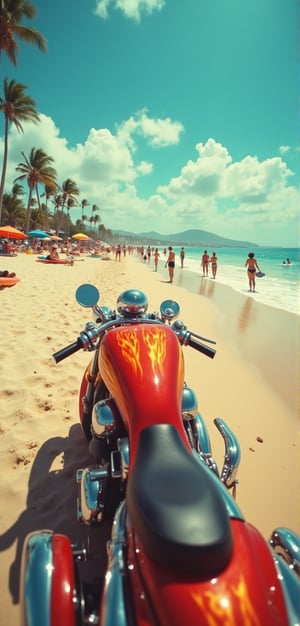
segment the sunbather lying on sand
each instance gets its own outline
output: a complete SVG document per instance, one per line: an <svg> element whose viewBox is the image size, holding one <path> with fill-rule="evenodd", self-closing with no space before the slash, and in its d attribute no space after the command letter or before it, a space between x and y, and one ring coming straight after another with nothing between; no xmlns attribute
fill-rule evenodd
<svg viewBox="0 0 300 626"><path fill-rule="evenodd" d="M2 270L4 271L0 271L0 277L9 277L11 278L16 276L17 275L13 272L9 272L8 270Z"/></svg>

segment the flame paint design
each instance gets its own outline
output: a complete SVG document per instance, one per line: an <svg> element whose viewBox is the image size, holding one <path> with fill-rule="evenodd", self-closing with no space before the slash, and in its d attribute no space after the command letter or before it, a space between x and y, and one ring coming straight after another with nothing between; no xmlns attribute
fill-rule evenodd
<svg viewBox="0 0 300 626"><path fill-rule="evenodd" d="M148 349L148 355L151 362L152 371L155 376L158 372L163 373L163 365L165 360L166 354L166 337L165 332L162 332L162 329L154 329L145 327L143 330L143 338L144 342Z"/></svg>
<svg viewBox="0 0 300 626"><path fill-rule="evenodd" d="M230 597L215 590L203 592L199 595L193 594L193 599L205 614L208 626L219 626L222 622L222 626L240 626L241 623L244 626L260 626L261 623L258 616L255 611L250 598L245 580L241 577L235 587L231 587L231 592Z"/></svg>
<svg viewBox="0 0 300 626"><path fill-rule="evenodd" d="M136 333L129 330L123 330L117 333L117 341L122 351L122 355L125 361L130 364L136 377L143 377L143 368L141 364L141 351L145 346L146 348L147 355L150 361L153 374L156 375L163 372L163 366L166 355L166 338L164 329L144 327L142 331L143 346L141 345Z"/></svg>
<svg viewBox="0 0 300 626"><path fill-rule="evenodd" d="M143 371L142 366L140 360L140 348L139 341L135 333L130 330L126 331L122 331L117 333L117 341L122 351L122 355L125 361L129 363L131 366L135 375L136 376L140 375L142 378Z"/></svg>

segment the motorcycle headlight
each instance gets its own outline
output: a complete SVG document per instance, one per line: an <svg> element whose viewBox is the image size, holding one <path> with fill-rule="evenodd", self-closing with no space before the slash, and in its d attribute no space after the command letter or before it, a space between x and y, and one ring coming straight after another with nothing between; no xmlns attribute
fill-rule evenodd
<svg viewBox="0 0 300 626"><path fill-rule="evenodd" d="M117 301L117 309L119 313L125 317L139 317L143 315L147 310L148 306L148 301L146 295L142 291L133 289L129 289L121 293Z"/></svg>

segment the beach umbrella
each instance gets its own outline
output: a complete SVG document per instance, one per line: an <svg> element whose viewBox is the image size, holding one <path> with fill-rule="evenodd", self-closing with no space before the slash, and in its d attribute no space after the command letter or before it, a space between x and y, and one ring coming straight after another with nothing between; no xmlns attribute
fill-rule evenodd
<svg viewBox="0 0 300 626"><path fill-rule="evenodd" d="M50 238L52 241L62 241L62 238L58 236L54 235L51 235Z"/></svg>
<svg viewBox="0 0 300 626"><path fill-rule="evenodd" d="M11 226L2 226L4 227L0 227L0 237L4 237L12 239L25 239L27 236L21 231Z"/></svg>
<svg viewBox="0 0 300 626"><path fill-rule="evenodd" d="M78 240L83 240L83 241L91 239L85 234L83 233L77 233L73 235L72 238Z"/></svg>
<svg viewBox="0 0 300 626"><path fill-rule="evenodd" d="M33 230L28 233L28 237L30 237L38 239L44 239L48 238L49 240L49 236L46 232L36 229L37 230Z"/></svg>

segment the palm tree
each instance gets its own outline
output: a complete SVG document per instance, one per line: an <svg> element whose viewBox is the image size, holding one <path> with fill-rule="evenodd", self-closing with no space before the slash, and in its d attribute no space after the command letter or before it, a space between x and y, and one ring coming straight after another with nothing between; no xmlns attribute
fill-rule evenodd
<svg viewBox="0 0 300 626"><path fill-rule="evenodd" d="M14 227L19 226L23 226L26 213L25 207L22 201L18 196L13 193L8 194L6 193L3 197L3 224L12 226Z"/></svg>
<svg viewBox="0 0 300 626"><path fill-rule="evenodd" d="M88 206L89 206L89 204L87 200L85 199L84 198L81 202L81 220L83 223L84 213L84 208Z"/></svg>
<svg viewBox="0 0 300 626"><path fill-rule="evenodd" d="M4 98L0 97L0 111L3 111L5 120L4 143L4 150L2 172L0 187L0 222L1 224L2 204L2 200L4 191L6 175L8 155L8 134L10 125L14 124L19 132L23 132L23 128L21 122L30 121L38 123L40 119L35 107L35 101L29 96L25 94L26 85L18 83L14 80L9 81L6 77L4 80Z"/></svg>
<svg viewBox="0 0 300 626"><path fill-rule="evenodd" d="M93 219L94 223L94 228L96 234L96 226L99 221L100 221L100 217L99 215L95 215Z"/></svg>
<svg viewBox="0 0 300 626"><path fill-rule="evenodd" d="M106 242L111 241L113 240L113 236L112 232L108 229L107 230L103 224L100 224L98 227L98 234L99 238Z"/></svg>
<svg viewBox="0 0 300 626"><path fill-rule="evenodd" d="M96 204L93 204L92 207L92 216L93 214L93 213L100 210L99 207L98 208Z"/></svg>
<svg viewBox="0 0 300 626"><path fill-rule="evenodd" d="M66 226L64 229L67 234L69 234L70 224L71 224L70 213L71 208L77 205L77 201L72 197L69 197L67 201L67 216L65 217L69 218L66 220L67 229Z"/></svg>
<svg viewBox="0 0 300 626"><path fill-rule="evenodd" d="M88 229L89 235L90 235L92 231L93 227L93 224L94 218L92 214L88 219L87 221L88 221L90 225L91 225L89 231Z"/></svg>
<svg viewBox="0 0 300 626"><path fill-rule="evenodd" d="M53 200L54 206L55 229L58 234L58 226L61 212L60 209L61 205L62 207L63 200L62 196L60 193L55 195Z"/></svg>
<svg viewBox="0 0 300 626"><path fill-rule="evenodd" d="M76 229L75 233L76 232L78 232L82 226L82 222L81 219L77 219L75 223Z"/></svg>
<svg viewBox="0 0 300 626"><path fill-rule="evenodd" d="M95 218L94 213L97 211L99 211L99 209L96 204L93 204L92 206L91 217L87 220L91 223L91 227L93 230L93 223L95 222Z"/></svg>
<svg viewBox="0 0 300 626"><path fill-rule="evenodd" d="M37 12L35 7L27 0L0 0L0 59L3 50L11 61L16 67L17 61L18 46L15 38L17 37L21 41L35 45L42 51L46 51L47 47L46 41L39 31L31 27L27 27L21 24L23 18L31 19L35 18Z"/></svg>
<svg viewBox="0 0 300 626"><path fill-rule="evenodd" d="M17 197L22 196L25 194L23 186L17 183L15 183L12 188L12 195L17 198Z"/></svg>
<svg viewBox="0 0 300 626"><path fill-rule="evenodd" d="M79 196L80 192L75 182L68 178L63 182L62 187L62 197L63 201L61 207L62 205L62 208L58 230L62 229L61 228L64 217L64 208L68 201L70 199L74 200L75 203L76 201L76 197L74 196Z"/></svg>
<svg viewBox="0 0 300 626"><path fill-rule="evenodd" d="M43 204L43 206L45 213L45 220L46 224L45 225L45 229L48 230L49 226L49 219L48 204L48 200L55 195L55 194L57 190L57 184L53 185L49 185L45 184L44 191L41 195L41 197L45 196L46 200L45 204Z"/></svg>
<svg viewBox="0 0 300 626"><path fill-rule="evenodd" d="M43 212L40 208L37 208L33 205L32 204L31 211L30 226L32 230L39 229L44 229L44 220L45 216Z"/></svg>
<svg viewBox="0 0 300 626"><path fill-rule="evenodd" d="M38 193L38 184L54 186L56 183L56 170L49 164L53 162L53 158L49 156L40 148L32 148L28 159L22 151L22 156L24 157L25 163L20 163L16 168L17 171L22 172L21 175L16 178L14 182L21 180L26 180L29 187L28 202L27 206L25 230L26 234L30 228L30 220L32 196L34 190Z"/></svg>

